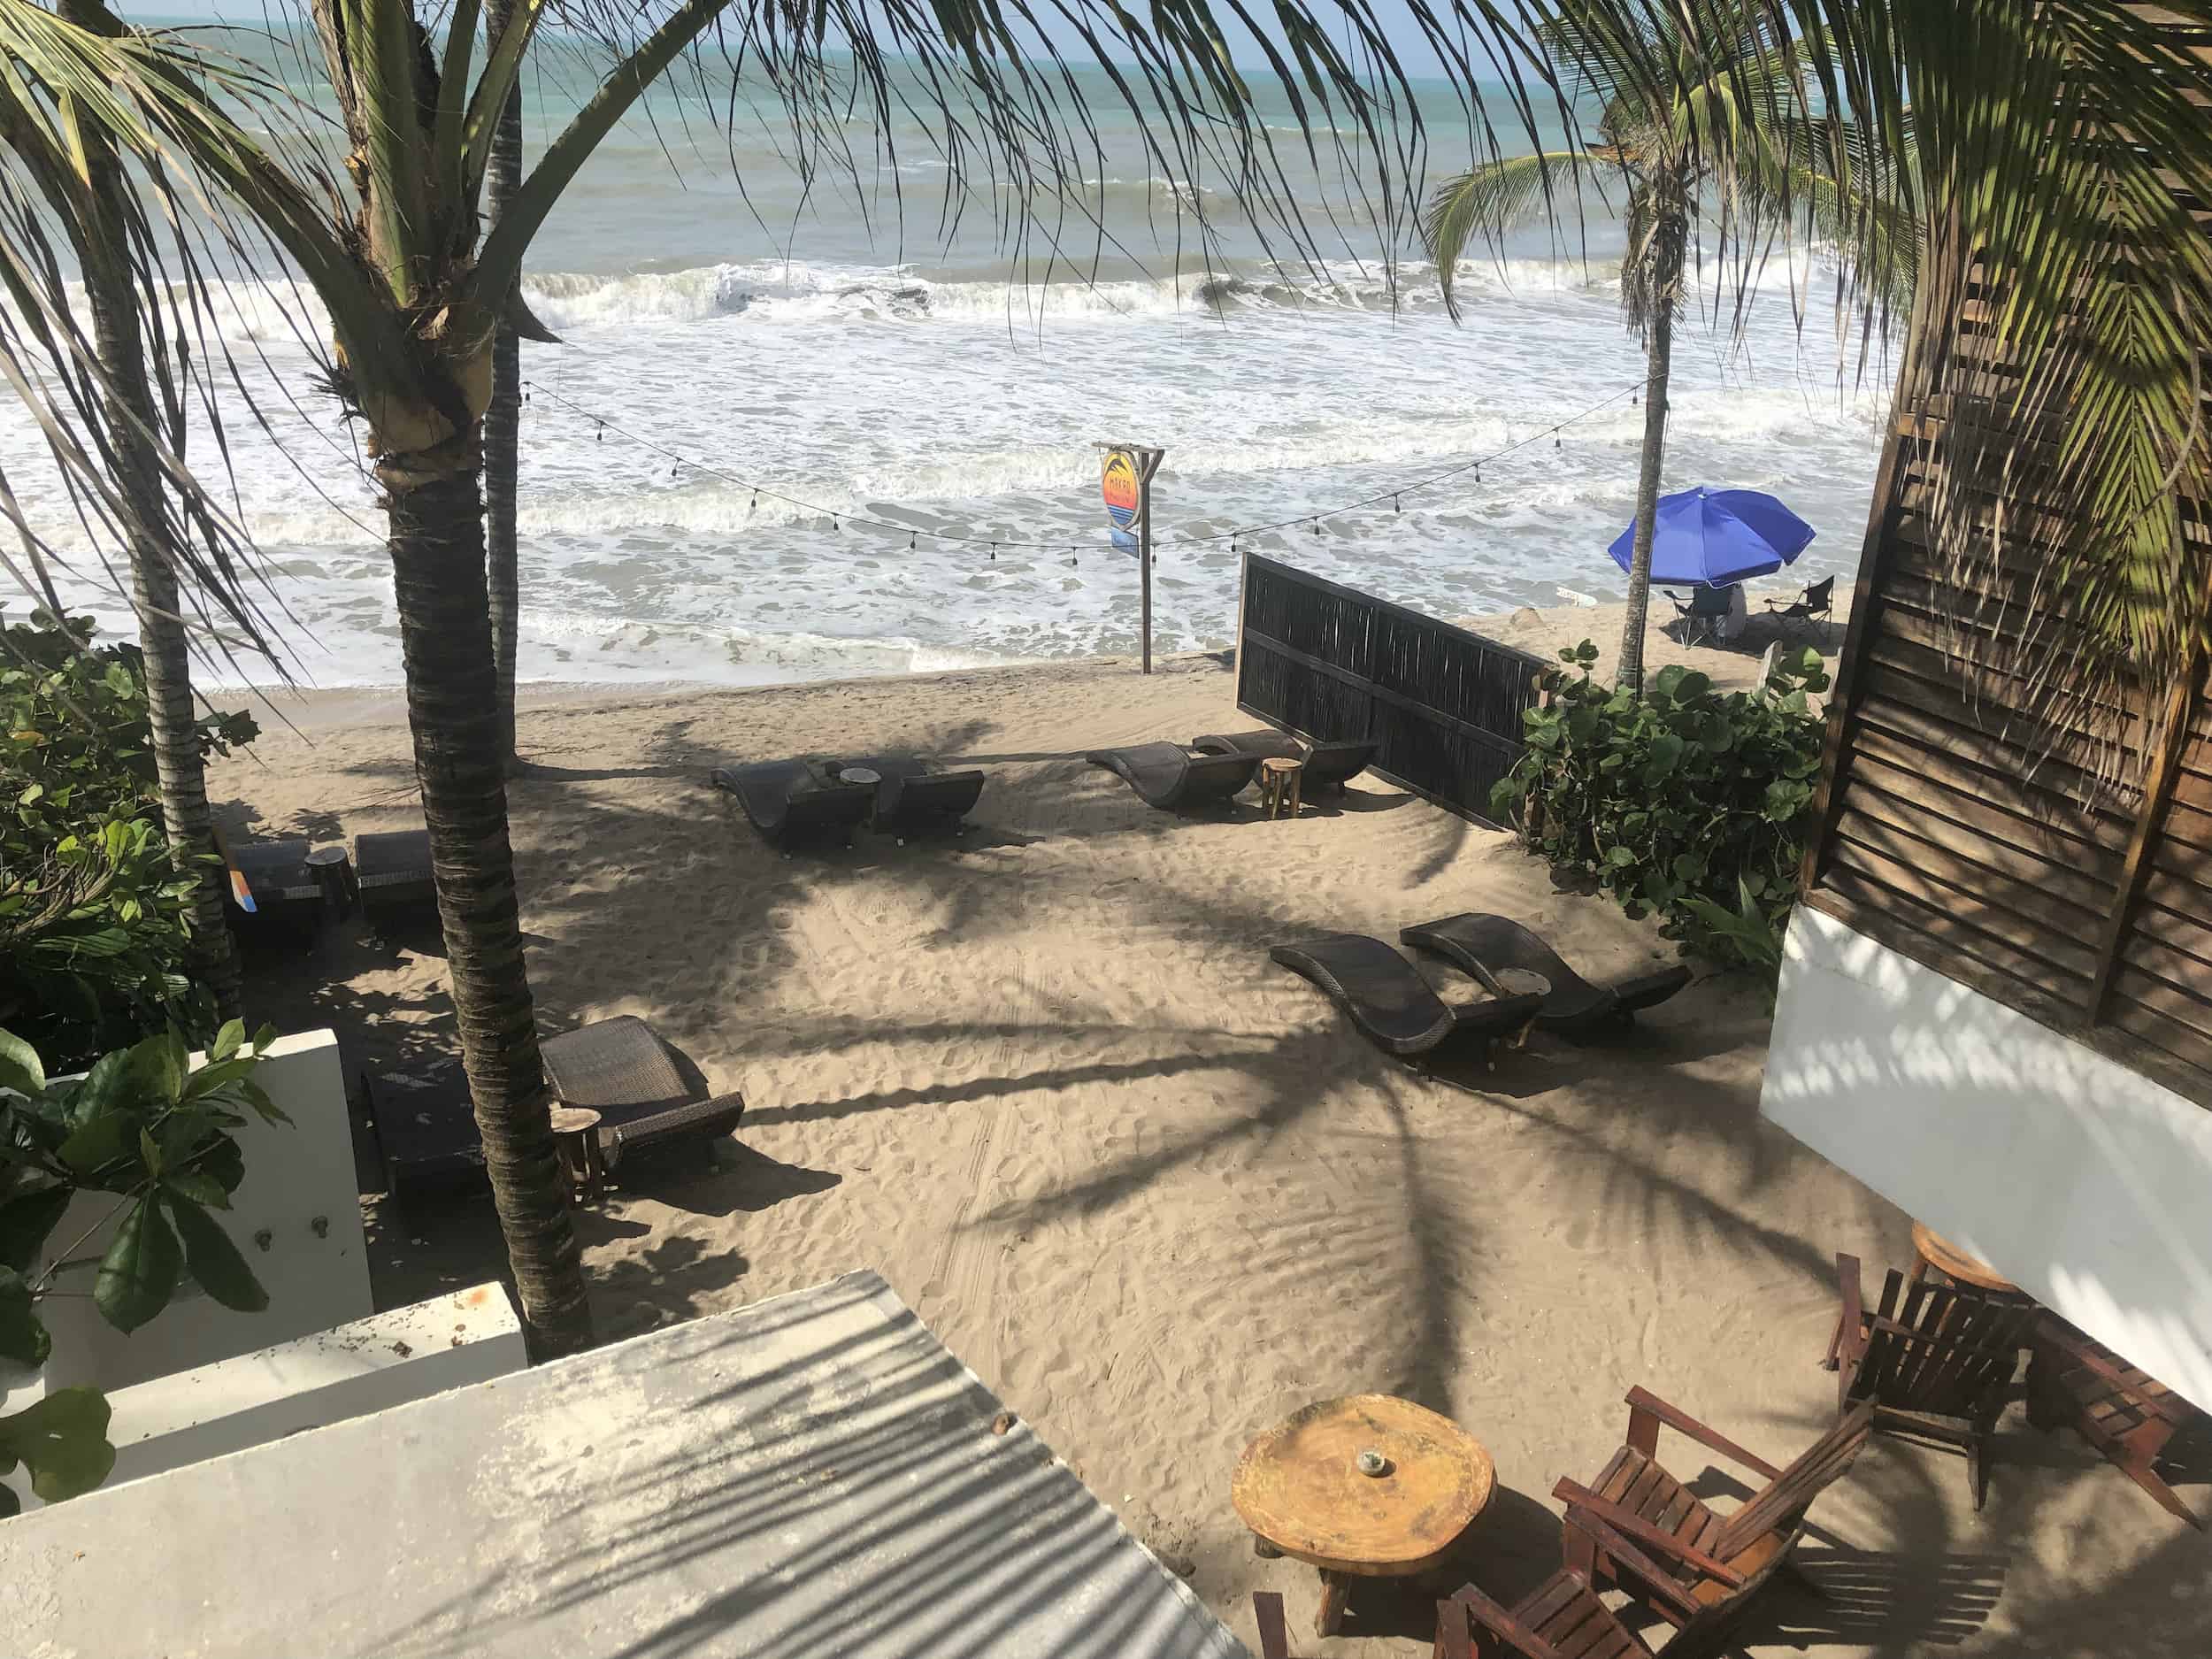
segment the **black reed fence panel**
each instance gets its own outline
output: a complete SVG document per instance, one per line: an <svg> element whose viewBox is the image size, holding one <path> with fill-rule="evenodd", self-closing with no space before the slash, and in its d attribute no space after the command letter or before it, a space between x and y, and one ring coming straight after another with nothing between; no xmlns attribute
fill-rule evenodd
<svg viewBox="0 0 2212 1659"><path fill-rule="evenodd" d="M1281 727L1321 741L1373 741L1378 746L1374 771L1453 810L1487 822L1488 793L1524 754L1522 715L1535 698L1534 679L1549 664L1531 655L1256 555L1247 555L1238 670L1239 708Z"/></svg>

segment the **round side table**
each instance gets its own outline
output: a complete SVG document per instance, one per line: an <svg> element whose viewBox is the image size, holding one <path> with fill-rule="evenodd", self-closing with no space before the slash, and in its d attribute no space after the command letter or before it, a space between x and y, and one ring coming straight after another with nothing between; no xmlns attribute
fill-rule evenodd
<svg viewBox="0 0 2212 1659"><path fill-rule="evenodd" d="M2000 1295L2025 1296L2017 1286L2000 1276L1992 1267L1916 1220L1911 1230L1916 1260L1910 1280L1917 1285L1932 1269L1947 1281Z"/></svg>
<svg viewBox="0 0 2212 1659"><path fill-rule="evenodd" d="M1350 1581L1358 1577L1412 1577L1438 1564L1490 1501L1495 1481L1492 1458L1479 1442L1455 1423L1414 1402L1379 1394L1361 1394L1317 1402L1256 1437L1243 1454L1233 1479L1232 1501L1262 1554L1279 1554L1310 1563L1319 1569L1324 1594L1315 1624L1316 1634L1329 1636L1340 1628Z"/></svg>
<svg viewBox="0 0 2212 1659"><path fill-rule="evenodd" d="M562 1160L576 1194L586 1202L595 1202L603 1195L604 1171L595 1132L602 1118L598 1110L557 1104L550 1111L551 1125Z"/></svg>

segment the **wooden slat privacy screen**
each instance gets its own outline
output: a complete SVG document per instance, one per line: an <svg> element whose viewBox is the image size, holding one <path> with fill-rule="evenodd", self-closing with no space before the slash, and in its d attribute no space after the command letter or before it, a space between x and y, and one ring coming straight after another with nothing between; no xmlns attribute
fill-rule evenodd
<svg viewBox="0 0 2212 1659"><path fill-rule="evenodd" d="M1379 749L1371 770L1446 807L1487 823L1489 790L1524 754L1522 714L1535 701L1534 681L1549 664L1527 653L1256 554L1244 560L1237 667L1239 709L1311 740L1376 741Z"/></svg>
<svg viewBox="0 0 2212 1659"><path fill-rule="evenodd" d="M2129 757L2126 785L2109 788L2077 764L2092 718L2108 736L2114 711L2044 705L2038 712L1991 648L2032 618L2062 629L2063 620L2039 612L2032 579L2064 547L2065 522L2037 509L2032 465L2008 481L2003 501L1973 492L1963 446L2022 436L2008 402L2017 374L1970 303L1955 320L1916 323L1925 344L1909 365L1878 479L1850 625L1830 705L1827 761L1805 869L1805 902L1896 950L2085 1041L2201 1103L2212 1104L2212 703L2200 659L2172 687L2143 687L2118 723ZM1978 559L1966 574L1939 551L1936 521L1990 526L2001 510L2007 539L2002 560ZM2181 500L2183 535L2212 549L2212 501ZM2174 20L2188 45L2212 65L2212 39ZM2200 227L2212 224L2212 204L2188 201Z"/></svg>

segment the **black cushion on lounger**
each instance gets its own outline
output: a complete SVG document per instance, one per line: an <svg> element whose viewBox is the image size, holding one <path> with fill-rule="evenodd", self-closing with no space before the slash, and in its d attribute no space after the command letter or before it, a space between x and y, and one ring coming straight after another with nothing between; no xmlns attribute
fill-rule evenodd
<svg viewBox="0 0 2212 1659"><path fill-rule="evenodd" d="M735 796L751 826L772 846L783 850L806 842L847 842L853 828L867 817L877 797L875 786L841 783L827 780L804 758L794 758L712 771L711 783Z"/></svg>
<svg viewBox="0 0 2212 1659"><path fill-rule="evenodd" d="M1446 1045L1485 1044L1530 1023L1541 1003L1534 995L1509 996L1456 1007L1443 1002L1400 954L1381 940L1340 933L1272 947L1270 957L1308 979L1340 1005L1364 1036L1388 1053L1405 1058L1428 1055Z"/></svg>
<svg viewBox="0 0 2212 1659"><path fill-rule="evenodd" d="M910 756L871 756L841 763L845 767L860 767L876 772L880 779L869 819L871 829L900 836L956 828L979 797L987 776L981 770L940 771L926 759Z"/></svg>
<svg viewBox="0 0 2212 1659"><path fill-rule="evenodd" d="M1248 755L1257 758L1282 758L1303 762L1302 787L1306 792L1339 790L1371 762L1377 745L1371 741L1309 742L1290 734L1268 728L1236 733L1202 734L1193 739L1192 747L1211 755Z"/></svg>
<svg viewBox="0 0 2212 1659"><path fill-rule="evenodd" d="M1258 755L1194 756L1178 743L1155 742L1127 748L1090 752L1086 757L1087 763L1115 772L1148 804L1165 810L1186 810L1196 806L1225 803L1249 783L1260 763Z"/></svg>
<svg viewBox="0 0 2212 1659"><path fill-rule="evenodd" d="M361 1079L388 1191L400 1199L427 1192L475 1184L484 1179L484 1158L465 1076L458 1055L439 1055L389 1071L362 1071Z"/></svg>
<svg viewBox="0 0 2212 1659"><path fill-rule="evenodd" d="M435 910L436 896L428 831L422 828L399 831L364 833L353 837L351 857L359 904L365 917L417 909Z"/></svg>
<svg viewBox="0 0 2212 1659"><path fill-rule="evenodd" d="M1691 970L1680 964L1635 975L1611 987L1594 985L1571 968L1544 940L1517 921L1494 914L1466 913L1402 929L1400 939L1407 945L1446 958L1501 996L1520 987L1502 976L1509 972L1535 975L1546 983L1538 1025L1550 1031L1571 1032L1626 1019L1635 1010L1666 1000L1689 982Z"/></svg>

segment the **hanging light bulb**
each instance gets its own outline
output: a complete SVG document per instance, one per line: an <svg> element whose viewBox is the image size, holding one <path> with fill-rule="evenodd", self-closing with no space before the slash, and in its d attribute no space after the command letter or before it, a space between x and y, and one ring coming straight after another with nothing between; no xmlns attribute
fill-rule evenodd
<svg viewBox="0 0 2212 1659"><path fill-rule="evenodd" d="M833 513L833 527L834 531L841 534L841 523L836 515Z"/></svg>
<svg viewBox="0 0 2212 1659"><path fill-rule="evenodd" d="M758 494L757 489L752 492L750 503L749 507L749 516L757 511L758 499Z"/></svg>
<svg viewBox="0 0 2212 1659"><path fill-rule="evenodd" d="M1394 493L1394 512L1402 512L1402 509L1401 498Z"/></svg>
<svg viewBox="0 0 2212 1659"><path fill-rule="evenodd" d="M1321 519L1317 517L1311 521L1311 533L1317 538L1320 536L1322 533Z"/></svg>
<svg viewBox="0 0 2212 1659"><path fill-rule="evenodd" d="M918 536L913 533L910 533L910 552L917 551L918 544Z"/></svg>

